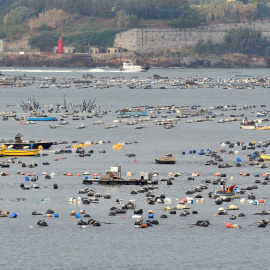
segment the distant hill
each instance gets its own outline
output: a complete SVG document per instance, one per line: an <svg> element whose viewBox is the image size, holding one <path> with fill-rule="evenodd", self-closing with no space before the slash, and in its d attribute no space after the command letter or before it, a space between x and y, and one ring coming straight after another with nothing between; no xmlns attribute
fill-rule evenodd
<svg viewBox="0 0 270 270"><path fill-rule="evenodd" d="M223 0L216 0L203 4L207 1L194 0L86 0L0 0L0 38L6 37L9 42L15 42L19 40L28 40L32 48L38 48L42 51L51 51L53 46L55 46L60 35L62 36L66 44L71 46L75 46L77 52L83 52L87 46L112 46L116 33L133 28L155 28L186 27L219 23L259 21L268 20L270 17L269 1L265 0L259 0L259 2L251 0L235 1L227 2Z"/></svg>

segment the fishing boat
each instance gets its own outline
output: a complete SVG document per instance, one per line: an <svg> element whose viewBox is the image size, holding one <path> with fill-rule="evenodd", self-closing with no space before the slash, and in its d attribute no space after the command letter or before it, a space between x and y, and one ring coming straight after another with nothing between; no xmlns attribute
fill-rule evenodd
<svg viewBox="0 0 270 270"><path fill-rule="evenodd" d="M123 62L123 64L124 65L120 66L120 71L138 72L145 72L149 70L149 67L144 67L137 65L135 65L131 62Z"/></svg>
<svg viewBox="0 0 270 270"><path fill-rule="evenodd" d="M41 116L39 117L27 117L27 120L30 121L57 121L57 118L55 117Z"/></svg>
<svg viewBox="0 0 270 270"><path fill-rule="evenodd" d="M42 148L45 149L49 149L53 144L53 142L39 141L40 142L30 141L23 141L23 137L19 132L15 137L15 141L13 142L4 143L5 147L6 145L8 149L12 148L13 149L27 149L25 148L34 149Z"/></svg>
<svg viewBox="0 0 270 270"><path fill-rule="evenodd" d="M158 164L174 164L176 163L176 159L171 155L173 154L168 154L164 157L163 157L155 159L157 165Z"/></svg>
<svg viewBox="0 0 270 270"><path fill-rule="evenodd" d="M16 150L12 149L14 150L6 149L2 148L1 150L0 148L0 156L34 156L39 153L39 149L31 150Z"/></svg>
<svg viewBox="0 0 270 270"><path fill-rule="evenodd" d="M136 109L122 109L117 113L122 116L126 115L133 116L148 116L148 111L144 111L140 108Z"/></svg>
<svg viewBox="0 0 270 270"><path fill-rule="evenodd" d="M231 199L237 198L239 193L240 193L240 189L236 187L235 187L232 192L224 191L226 192L218 191L210 192L209 195L209 197L213 198L215 196L213 195L217 195L222 199L224 199L229 197Z"/></svg>
<svg viewBox="0 0 270 270"><path fill-rule="evenodd" d="M241 123L240 128L242 129L253 130L257 127L254 125L242 125Z"/></svg>
<svg viewBox="0 0 270 270"><path fill-rule="evenodd" d="M265 161L270 161L270 154L265 154L267 153L264 154L260 154L260 158L261 158Z"/></svg>

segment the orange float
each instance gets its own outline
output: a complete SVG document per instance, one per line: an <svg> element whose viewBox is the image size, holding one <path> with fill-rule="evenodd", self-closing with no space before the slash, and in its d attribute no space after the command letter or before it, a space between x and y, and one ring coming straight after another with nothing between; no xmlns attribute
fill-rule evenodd
<svg viewBox="0 0 270 270"><path fill-rule="evenodd" d="M232 224L230 223L226 223L226 227L229 228L233 228Z"/></svg>

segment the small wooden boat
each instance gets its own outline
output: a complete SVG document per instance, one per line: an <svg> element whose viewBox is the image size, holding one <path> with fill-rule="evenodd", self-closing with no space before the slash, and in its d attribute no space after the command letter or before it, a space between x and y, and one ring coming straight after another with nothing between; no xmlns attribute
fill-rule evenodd
<svg viewBox="0 0 270 270"><path fill-rule="evenodd" d="M243 129L254 130L256 126L254 125L240 125L240 128Z"/></svg>
<svg viewBox="0 0 270 270"><path fill-rule="evenodd" d="M235 187L233 191L234 192L224 191L226 192L218 191L210 192L209 195L209 197L213 198L215 194L216 195L219 195L221 199L226 199L224 198L229 197L231 199L237 198L239 193L240 193L240 189L236 187Z"/></svg>
<svg viewBox="0 0 270 270"><path fill-rule="evenodd" d="M11 149L13 150L7 149L2 149L4 148L0 149L0 156L34 156L39 153L39 149L31 150L17 150Z"/></svg>

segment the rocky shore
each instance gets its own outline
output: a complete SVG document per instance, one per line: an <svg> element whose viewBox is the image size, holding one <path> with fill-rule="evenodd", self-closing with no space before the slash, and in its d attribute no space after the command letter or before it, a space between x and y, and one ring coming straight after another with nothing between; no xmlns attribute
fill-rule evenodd
<svg viewBox="0 0 270 270"><path fill-rule="evenodd" d="M143 65L147 65L151 67L176 67L199 68L266 68L270 67L270 58L264 57L239 54L230 54L221 56L209 57L192 56L182 57L177 55L169 56L148 56L136 55L132 53L128 56L123 57L114 56L94 58L87 54L67 54L63 55L48 53L39 53L27 54L10 53L0 56L0 66L22 66L27 67L40 66L71 67L99 67L106 66L118 68L123 61L131 60L137 64Z"/></svg>

